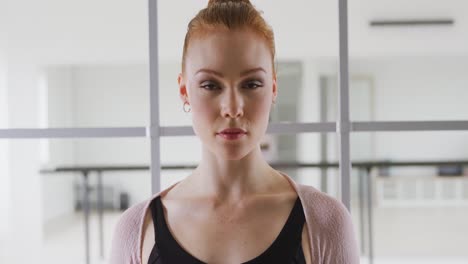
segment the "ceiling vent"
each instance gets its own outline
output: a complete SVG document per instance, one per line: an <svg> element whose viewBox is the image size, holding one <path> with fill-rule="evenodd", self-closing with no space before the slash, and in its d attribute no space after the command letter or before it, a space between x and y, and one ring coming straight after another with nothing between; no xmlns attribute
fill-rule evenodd
<svg viewBox="0 0 468 264"><path fill-rule="evenodd" d="M370 26L375 27L397 27L418 26L450 26L454 24L454 20L452 19L409 19L407 20L374 20L370 21Z"/></svg>

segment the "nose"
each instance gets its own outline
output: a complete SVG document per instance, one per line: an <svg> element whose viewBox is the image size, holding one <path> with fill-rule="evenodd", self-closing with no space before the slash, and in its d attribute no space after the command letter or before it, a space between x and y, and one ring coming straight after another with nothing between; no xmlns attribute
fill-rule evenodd
<svg viewBox="0 0 468 264"><path fill-rule="evenodd" d="M244 100L242 96L234 89L225 89L227 90L224 96L223 97L222 102L221 113L223 117L230 118L238 118L242 116L243 116Z"/></svg>

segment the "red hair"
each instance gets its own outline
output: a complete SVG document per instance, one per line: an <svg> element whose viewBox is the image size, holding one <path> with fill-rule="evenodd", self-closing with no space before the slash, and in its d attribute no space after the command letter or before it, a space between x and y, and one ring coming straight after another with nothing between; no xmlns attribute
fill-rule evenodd
<svg viewBox="0 0 468 264"><path fill-rule="evenodd" d="M224 28L229 30L244 29L251 29L265 40L267 45L270 50L272 57L273 70L275 70L274 62L275 58L275 51L274 34L272 29L266 22L259 11L256 10L249 0L209 0L208 6L200 11L189 23L184 42L182 61L182 72L185 72L185 64L187 51L190 41L194 36L208 33L209 31L218 27Z"/></svg>

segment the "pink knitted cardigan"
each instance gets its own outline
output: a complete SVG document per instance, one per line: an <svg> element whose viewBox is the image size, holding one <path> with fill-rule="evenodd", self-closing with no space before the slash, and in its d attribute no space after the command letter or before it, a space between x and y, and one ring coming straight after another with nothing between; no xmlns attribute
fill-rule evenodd
<svg viewBox="0 0 468 264"><path fill-rule="evenodd" d="M290 183L297 193L302 203L308 230L310 248L309 249L313 264L358 264L360 260L360 252L359 252L351 218L350 213L342 203L333 197L316 189L314 187L297 183L285 173L281 172ZM115 229L112 244L110 259L110 264L141 264L141 253L143 234L143 225L145 216L151 201L165 191L175 186L178 181L147 200L131 207L124 212L120 218Z"/></svg>

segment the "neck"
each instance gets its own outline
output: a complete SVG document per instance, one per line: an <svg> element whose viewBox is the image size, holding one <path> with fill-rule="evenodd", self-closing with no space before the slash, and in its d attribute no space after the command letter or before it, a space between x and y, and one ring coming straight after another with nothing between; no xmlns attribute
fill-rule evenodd
<svg viewBox="0 0 468 264"><path fill-rule="evenodd" d="M246 197L256 194L267 192L270 186L278 180L278 176L274 169L266 162L261 151L259 146L253 150L240 160L227 160L215 155L207 149L203 149L203 155L200 164L191 176L193 181L197 187L196 191L197 195L214 197L218 200L223 201L238 201Z"/></svg>

